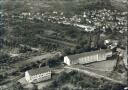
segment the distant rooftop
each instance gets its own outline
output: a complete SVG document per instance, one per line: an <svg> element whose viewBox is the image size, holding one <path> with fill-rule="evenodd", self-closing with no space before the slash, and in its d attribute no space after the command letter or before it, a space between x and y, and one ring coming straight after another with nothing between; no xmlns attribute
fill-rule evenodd
<svg viewBox="0 0 128 90"><path fill-rule="evenodd" d="M39 68L35 69L32 69L27 72L32 76L43 73L47 72L51 70L48 66Z"/></svg>

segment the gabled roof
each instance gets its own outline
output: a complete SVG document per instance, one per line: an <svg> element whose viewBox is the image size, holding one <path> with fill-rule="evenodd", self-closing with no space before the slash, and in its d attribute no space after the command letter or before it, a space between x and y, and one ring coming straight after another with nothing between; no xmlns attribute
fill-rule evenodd
<svg viewBox="0 0 128 90"><path fill-rule="evenodd" d="M102 50L104 49L95 51L80 53L80 54L71 55L67 56L70 60L74 60L74 61L79 59L80 58L88 56L90 56L98 54L104 54L108 52L112 52L113 51L106 49L108 50Z"/></svg>
<svg viewBox="0 0 128 90"><path fill-rule="evenodd" d="M51 69L47 66L45 67L38 68L36 69L32 69L27 72L32 76L39 74L49 72L47 71L51 71Z"/></svg>

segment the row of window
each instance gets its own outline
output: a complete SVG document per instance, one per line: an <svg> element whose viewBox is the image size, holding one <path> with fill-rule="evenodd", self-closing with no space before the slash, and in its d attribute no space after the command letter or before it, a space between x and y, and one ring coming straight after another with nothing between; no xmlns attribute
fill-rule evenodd
<svg viewBox="0 0 128 90"><path fill-rule="evenodd" d="M32 79L32 82L39 82L45 80L47 80L51 78L51 75L46 76L44 79L44 77L36 78Z"/></svg>
<svg viewBox="0 0 128 90"><path fill-rule="evenodd" d="M87 63L95 61L97 61L98 57L98 55L92 55L94 56L90 56L84 57L79 59L79 63Z"/></svg>
<svg viewBox="0 0 128 90"><path fill-rule="evenodd" d="M106 55L105 54L101 54L99 55L98 53L97 55L87 56L88 57L79 58L78 63L87 63L96 61L105 60L106 59Z"/></svg>
<svg viewBox="0 0 128 90"><path fill-rule="evenodd" d="M31 78L36 79L41 78L46 76L51 75L51 72L45 72L47 73L42 73L31 77Z"/></svg>

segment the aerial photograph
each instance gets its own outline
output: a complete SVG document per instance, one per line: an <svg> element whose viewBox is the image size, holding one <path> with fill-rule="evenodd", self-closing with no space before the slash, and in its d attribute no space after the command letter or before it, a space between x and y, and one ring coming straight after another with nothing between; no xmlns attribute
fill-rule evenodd
<svg viewBox="0 0 128 90"><path fill-rule="evenodd" d="M128 65L127 46L128 38L127 40L128 18L128 0L0 0L0 90L128 90Z"/></svg>

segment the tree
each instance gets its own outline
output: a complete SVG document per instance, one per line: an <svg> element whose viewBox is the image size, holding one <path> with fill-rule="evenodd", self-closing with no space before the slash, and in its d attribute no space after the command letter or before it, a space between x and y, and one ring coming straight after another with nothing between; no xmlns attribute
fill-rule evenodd
<svg viewBox="0 0 128 90"><path fill-rule="evenodd" d="M64 56L71 54L71 49L69 48L68 48L64 49L63 53L64 51Z"/></svg>
<svg viewBox="0 0 128 90"><path fill-rule="evenodd" d="M21 83L17 82L14 82L13 80L12 85L13 86L9 87L9 90L24 90L23 85L22 87Z"/></svg>
<svg viewBox="0 0 128 90"><path fill-rule="evenodd" d="M38 90L38 86L35 84L33 84L33 89L31 90Z"/></svg>
<svg viewBox="0 0 128 90"><path fill-rule="evenodd" d="M0 64L6 63L7 65L11 59L9 55L4 53L0 53Z"/></svg>
<svg viewBox="0 0 128 90"><path fill-rule="evenodd" d="M63 87L62 90L70 90L69 87Z"/></svg>

